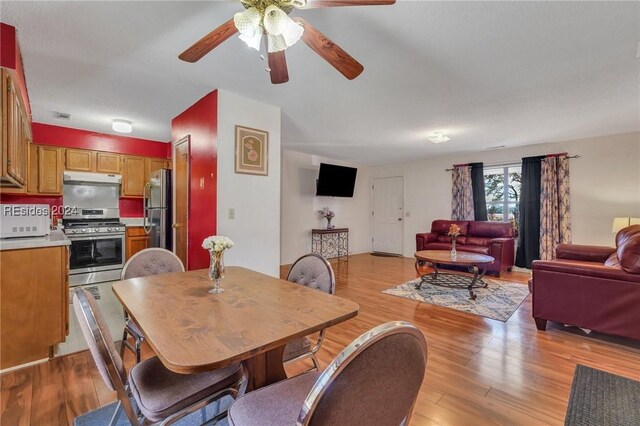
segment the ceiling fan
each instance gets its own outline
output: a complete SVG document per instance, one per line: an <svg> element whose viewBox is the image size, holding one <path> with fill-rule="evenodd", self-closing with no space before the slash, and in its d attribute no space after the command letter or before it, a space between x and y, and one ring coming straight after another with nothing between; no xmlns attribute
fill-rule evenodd
<svg viewBox="0 0 640 426"><path fill-rule="evenodd" d="M387 5L395 4L395 0L239 0L246 10L237 13L228 21L205 36L179 55L179 59L189 62L196 62L233 35L240 32L239 38L249 46L259 51L262 47L268 54L268 68L272 84L286 83L289 79L284 50L293 45L300 39L325 60L348 79L352 80L360 75L364 69L362 65L313 26L299 17L291 19L288 15L295 9L303 9L350 6Z"/></svg>

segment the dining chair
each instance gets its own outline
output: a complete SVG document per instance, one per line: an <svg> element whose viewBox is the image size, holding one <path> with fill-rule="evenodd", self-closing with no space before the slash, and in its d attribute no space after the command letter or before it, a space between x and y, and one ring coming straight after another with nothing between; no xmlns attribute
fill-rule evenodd
<svg viewBox="0 0 640 426"><path fill-rule="evenodd" d="M322 425L362 425L395 426L408 424L425 374L427 362L427 345L424 335L414 326L406 322L391 322L377 326L358 337L337 356L324 372L309 372L251 392L237 399L229 408L228 421L231 426Z"/></svg>
<svg viewBox="0 0 640 426"><path fill-rule="evenodd" d="M134 365L127 376L122 358L117 350L104 318L93 296L85 290L79 288L74 291L73 302L74 310L94 361L102 378L109 389L117 393L118 403L109 425L116 425L123 410L133 426L150 423L164 425L171 424L193 412L201 410L203 423L205 414L204 408L209 404L218 401L225 396L230 395L235 399L244 394L247 384L242 364L235 363L221 369L195 374L178 374L167 369L157 357L150 358ZM211 421L223 419L226 415L226 411L216 415ZM131 396L137 405L132 405ZM137 414L138 409L142 416Z"/></svg>
<svg viewBox="0 0 640 426"><path fill-rule="evenodd" d="M303 256L296 260L288 273L287 280L288 281L331 294L335 294L335 276L332 268L329 262L323 257L317 254L311 253ZM320 348L323 342L325 334L325 328L319 332L317 340L313 346L308 337L303 337L290 342L286 345L283 357L284 363L286 365L308 358L312 360L314 367L307 371L319 370L319 363L316 355Z"/></svg>
<svg viewBox="0 0 640 426"><path fill-rule="evenodd" d="M185 268L180 258L171 251L161 248L147 248L135 254L128 260L123 268L121 275L121 280L177 272L184 272ZM123 357L125 347L132 351L135 355L136 363L140 363L141 351L141 345L144 340L144 336L138 324L130 317L128 312L124 310L125 324L122 341L120 348L120 356ZM128 336L133 337L134 343L132 344L128 341Z"/></svg>

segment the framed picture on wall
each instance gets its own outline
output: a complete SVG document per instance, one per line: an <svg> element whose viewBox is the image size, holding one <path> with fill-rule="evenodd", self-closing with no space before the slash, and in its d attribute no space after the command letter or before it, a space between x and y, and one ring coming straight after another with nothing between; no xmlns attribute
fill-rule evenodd
<svg viewBox="0 0 640 426"><path fill-rule="evenodd" d="M236 125L235 130L235 173L246 174L261 175L265 176L268 175L268 132L256 129Z"/></svg>

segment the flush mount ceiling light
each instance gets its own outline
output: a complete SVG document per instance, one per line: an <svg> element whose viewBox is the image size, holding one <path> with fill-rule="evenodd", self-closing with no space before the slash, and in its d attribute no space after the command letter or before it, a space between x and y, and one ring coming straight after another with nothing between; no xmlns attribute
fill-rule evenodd
<svg viewBox="0 0 640 426"><path fill-rule="evenodd" d="M441 143L446 142L450 140L450 138L446 136L443 132L435 132L433 136L426 138L430 141L437 144L437 143Z"/></svg>
<svg viewBox="0 0 640 426"><path fill-rule="evenodd" d="M131 133L132 131L132 124L130 121L121 119L114 119L112 123L112 129L117 132L122 133Z"/></svg>
<svg viewBox="0 0 640 426"><path fill-rule="evenodd" d="M285 55L284 51L295 44L300 39L337 70L350 80L355 78L363 72L363 66L309 23L298 17L293 19L288 15L295 9L302 9L345 6L389 5L394 4L396 0L238 0L246 10L235 14L233 18L208 34L179 55L179 59L189 62L196 62L219 45L236 33L240 33L239 38L250 47L259 51L263 48L267 51L260 58L268 57L268 65L266 69L270 74L272 84L286 83L289 79Z"/></svg>

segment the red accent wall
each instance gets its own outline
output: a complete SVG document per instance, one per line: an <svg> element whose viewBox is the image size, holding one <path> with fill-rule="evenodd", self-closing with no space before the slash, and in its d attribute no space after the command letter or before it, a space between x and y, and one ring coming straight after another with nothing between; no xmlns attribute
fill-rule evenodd
<svg viewBox="0 0 640 426"><path fill-rule="evenodd" d="M6 68L10 69L15 71L17 77L19 89L22 95L28 117L31 121L31 111L26 82L24 72L22 59L15 27L0 22L0 66Z"/></svg>
<svg viewBox="0 0 640 426"><path fill-rule="evenodd" d="M217 207L217 122L218 92L214 90L172 120L172 140L177 141L186 136L190 136L190 176L189 180L188 255L187 270L206 268L209 264L209 255L201 246L203 239L216 233ZM200 179L204 178L204 189L200 188Z"/></svg>
<svg viewBox="0 0 640 426"><path fill-rule="evenodd" d="M162 158L168 158L167 143L150 140L131 137L98 133L90 131L46 124L33 122L32 128L34 143L72 148L88 149L123 154Z"/></svg>

